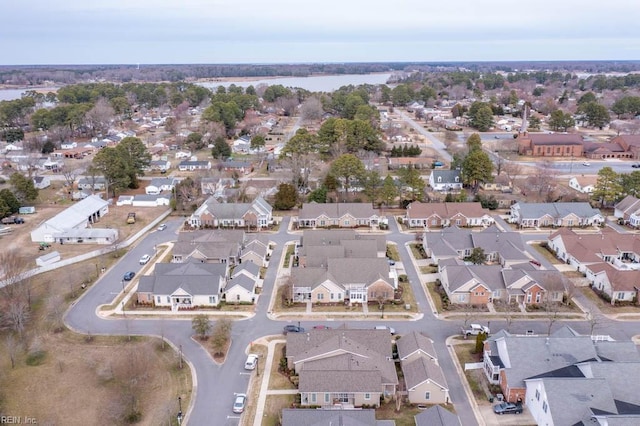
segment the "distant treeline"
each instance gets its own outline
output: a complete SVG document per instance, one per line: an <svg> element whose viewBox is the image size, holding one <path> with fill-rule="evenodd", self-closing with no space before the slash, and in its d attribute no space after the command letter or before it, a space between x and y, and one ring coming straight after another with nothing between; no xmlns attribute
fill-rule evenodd
<svg viewBox="0 0 640 426"><path fill-rule="evenodd" d="M563 61L523 62L428 62L348 63L287 64L172 64L144 65L133 64L123 65L56 65L0 66L0 83L21 86L52 84L61 85L100 80L119 83L134 82L157 82L164 81L173 82L193 79L231 77L262 77L283 76L302 77L317 74L361 74L400 71L446 72L467 70L476 72L499 71L513 72L527 70L564 71L562 72L583 71L592 73L605 72L624 72L640 71L640 61Z"/></svg>

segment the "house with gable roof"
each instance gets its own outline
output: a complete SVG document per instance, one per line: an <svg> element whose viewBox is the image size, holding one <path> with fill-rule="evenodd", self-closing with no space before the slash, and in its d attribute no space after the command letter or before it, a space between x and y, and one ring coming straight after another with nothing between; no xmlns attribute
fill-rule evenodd
<svg viewBox="0 0 640 426"><path fill-rule="evenodd" d="M262 197L257 197L252 203L221 203L217 201L215 197L210 197L191 215L188 221L190 225L195 228L206 227L217 227L232 228L239 227L266 228L273 223L272 208Z"/></svg>
<svg viewBox="0 0 640 426"><path fill-rule="evenodd" d="M640 199L637 198L631 195L629 195L615 205L614 210L614 216L619 219L621 219L624 223L636 228L640 227Z"/></svg>
<svg viewBox="0 0 640 426"><path fill-rule="evenodd" d="M160 307L170 307L174 312L180 309L190 309L198 307L205 307L218 306L226 285L229 270L227 264L199 263L190 262L186 263L157 263L152 275L141 276L138 285L136 296L139 304L152 305Z"/></svg>
<svg viewBox="0 0 640 426"><path fill-rule="evenodd" d="M298 426L302 425L325 426L336 426L340 425L347 426L395 426L395 420L376 420L374 409L334 409L334 407L327 407L324 409L303 409L299 408L295 409L282 409L282 415L281 426Z"/></svg>
<svg viewBox="0 0 640 426"><path fill-rule="evenodd" d="M481 226L487 226L493 224L494 220L487 209L482 208L480 202L450 203L424 203L415 201L409 204L406 210L406 219L405 223L410 227L414 227L437 228L455 225L460 227Z"/></svg>
<svg viewBox="0 0 640 426"><path fill-rule="evenodd" d="M172 191L175 187L178 182L175 178L168 177L166 178L153 178L150 182L145 188L145 193L149 195L157 195L165 191Z"/></svg>
<svg viewBox="0 0 640 426"><path fill-rule="evenodd" d="M416 426L462 426L459 417L455 414L439 405L435 405L420 413L414 416Z"/></svg>
<svg viewBox="0 0 640 426"><path fill-rule="evenodd" d="M298 214L297 222L299 227L329 227L352 228L361 226L376 227L384 220L374 208L368 203L313 203L304 203Z"/></svg>
<svg viewBox="0 0 640 426"><path fill-rule="evenodd" d="M520 228L541 227L571 227L600 226L606 221L600 210L592 208L590 204L586 202L546 203L525 203L519 202L511 206L509 219L509 223L516 223Z"/></svg>
<svg viewBox="0 0 640 426"><path fill-rule="evenodd" d="M227 303L254 303L256 299L256 295L255 291L257 284L256 280L251 278L248 275L240 274L229 279L226 285L224 293L224 297Z"/></svg>
<svg viewBox="0 0 640 426"><path fill-rule="evenodd" d="M332 329L318 330L312 329L305 333L287 333L286 354L288 368L293 369L299 376L298 390L301 396L301 405L359 407L363 405L379 406L381 397L390 397L395 394L398 384L398 379L392 355L392 347L388 330L354 329Z"/></svg>
<svg viewBox="0 0 640 426"><path fill-rule="evenodd" d="M421 404L425 403L434 404L449 402L449 390L442 370L438 364L433 341L422 334L417 332L413 332L403 336L396 341L409 401L414 404Z"/></svg>
<svg viewBox="0 0 640 426"><path fill-rule="evenodd" d="M241 230L217 230L199 230L187 232L180 232L178 235L178 240L174 245L172 256L172 262L177 263L183 263L193 259L205 263L219 263L238 264L243 246L246 240L245 232Z"/></svg>
<svg viewBox="0 0 640 426"><path fill-rule="evenodd" d="M463 186L460 170L433 170L429 178L429 186L434 190L440 192L460 191Z"/></svg>

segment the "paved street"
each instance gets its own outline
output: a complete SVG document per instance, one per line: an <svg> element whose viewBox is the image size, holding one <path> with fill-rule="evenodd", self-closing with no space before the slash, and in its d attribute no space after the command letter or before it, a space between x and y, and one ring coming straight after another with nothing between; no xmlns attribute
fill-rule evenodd
<svg viewBox="0 0 640 426"><path fill-rule="evenodd" d="M270 267L267 271L261 296L258 300L255 315L249 319L235 321L232 332L232 345L226 362L220 366L216 365L204 349L190 338L193 333L190 319L151 319L124 317L104 319L96 315L97 307L111 302L122 289L122 275L129 270L138 273L141 268L138 261L143 254L153 254L156 245L176 239L176 231L183 220L179 219L166 222L169 227L164 231L152 231L135 245L123 259L104 274L69 310L65 318L67 324L79 333L108 334L163 335L177 348L181 349L194 374L194 397L188 410L184 407L187 423L193 425L237 425L241 421L239 417L230 412L235 392L246 392L249 378L244 372L245 349L253 341L262 336L280 333L286 321L272 321L267 314L271 295L277 276L277 269L285 244L300 236L288 233L289 217L284 217L278 232L270 236L275 246ZM397 244L400 257L412 286L418 306L424 314L419 320L395 322L391 324L400 335L414 330L422 331L434 340L440 363L447 379L451 398L464 426L478 424L461 379L445 343L447 337L458 334L463 320L439 320L432 311L406 246L408 242L414 241L415 234L401 232L394 218L389 218L390 230L387 236L388 240ZM600 316L597 334L608 334L616 339L629 340L637 331L637 324L629 322L619 322ZM547 333L549 321L542 319L538 320L515 321L509 326L510 331L517 333L533 330L539 333ZM359 321L339 320L355 328L371 328L382 321L389 324L390 318ZM586 321L571 321L569 325L584 334L590 333L590 324ZM507 326L499 314L490 320L491 329L496 331ZM589 300L578 293L578 303L587 309L597 311ZM530 254L546 266L553 266L531 247ZM524 234L525 239L545 239L547 234ZM319 321L304 321L301 317L301 324L305 327L311 327ZM559 320L553 324L553 329L560 327L564 322Z"/></svg>

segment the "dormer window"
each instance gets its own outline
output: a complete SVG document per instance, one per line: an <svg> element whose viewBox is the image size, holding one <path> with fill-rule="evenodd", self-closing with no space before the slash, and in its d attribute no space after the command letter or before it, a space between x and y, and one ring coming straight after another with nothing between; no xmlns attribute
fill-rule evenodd
<svg viewBox="0 0 640 426"><path fill-rule="evenodd" d="M459 181L459 177L457 175L455 178L455 182L458 182Z"/></svg>
<svg viewBox="0 0 640 426"><path fill-rule="evenodd" d="M438 182L442 182L442 177L439 176L437 179Z"/></svg>

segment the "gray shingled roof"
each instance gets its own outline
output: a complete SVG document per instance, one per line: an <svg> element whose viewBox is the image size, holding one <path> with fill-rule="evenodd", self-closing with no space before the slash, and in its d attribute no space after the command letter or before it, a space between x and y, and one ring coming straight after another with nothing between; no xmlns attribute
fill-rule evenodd
<svg viewBox="0 0 640 426"><path fill-rule="evenodd" d="M448 387L443 372L437 363L433 360L424 357L420 357L410 362L402 362L402 369L407 387L408 390L411 390L428 380L438 385L444 389L448 389Z"/></svg>
<svg viewBox="0 0 640 426"><path fill-rule="evenodd" d="M252 275L256 277L259 277L260 270L260 266L255 264L252 262L244 262L244 263L237 265L234 269L232 275L234 277L238 275L243 271L245 271Z"/></svg>
<svg viewBox="0 0 640 426"><path fill-rule="evenodd" d="M373 208L370 203L313 203L304 203L298 214L299 219L302 220L315 219L322 215L325 215L330 218L340 218L348 214L349 214L358 219L367 219L380 214Z"/></svg>
<svg viewBox="0 0 640 426"><path fill-rule="evenodd" d="M448 265L443 269L442 274L445 274L449 290L453 292L459 289L470 281L474 279L487 287L491 291L505 289L502 277L502 266L498 265Z"/></svg>
<svg viewBox="0 0 640 426"><path fill-rule="evenodd" d="M414 353L419 352L434 359L437 359L434 345L432 340L420 333L415 331L405 335L396 341L399 359L403 359Z"/></svg>
<svg viewBox="0 0 640 426"><path fill-rule="evenodd" d="M138 292L144 292L156 294L171 294L180 287L192 295L215 295L220 293L220 278L225 276L227 265L223 264L189 263L159 263L155 265L154 275L141 277L138 286Z"/></svg>
<svg viewBox="0 0 640 426"><path fill-rule="evenodd" d="M415 416L416 426L462 426L458 416L439 405L431 407L428 409Z"/></svg>
<svg viewBox="0 0 640 426"><path fill-rule="evenodd" d="M299 384L298 388L300 392L339 392L343 393L356 392L380 392L384 389L380 371L363 371L359 370L353 371L307 371L303 369L300 373L299 378Z"/></svg>
<svg viewBox="0 0 640 426"><path fill-rule="evenodd" d="M215 230L199 230L184 232L180 232L178 235L178 242L217 242L221 241L226 242L235 242L242 244L245 240L245 232L242 230L229 230L217 229Z"/></svg>
<svg viewBox="0 0 640 426"><path fill-rule="evenodd" d="M247 276L243 274L240 275L235 277L229 280L226 289L228 290L235 286L239 286L249 291L253 292L256 284L255 280L254 280Z"/></svg>
<svg viewBox="0 0 640 426"><path fill-rule="evenodd" d="M439 184L456 183L460 183L462 182L459 170L432 170L433 181ZM437 178L441 178L440 182Z"/></svg>
<svg viewBox="0 0 640 426"><path fill-rule="evenodd" d="M540 218L548 214L552 217L557 218L561 218L569 215L574 214L582 218L589 218L599 214L601 214L600 210L592 208L590 204L586 202L543 203L524 203L520 202L518 205L520 213L519 214L521 219L535 219Z"/></svg>
<svg viewBox="0 0 640 426"><path fill-rule="evenodd" d="M371 409L356 410L314 409L282 409L282 426L377 426L381 426L380 421L375 419L375 410Z"/></svg>

